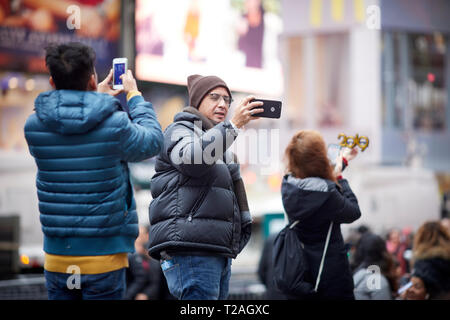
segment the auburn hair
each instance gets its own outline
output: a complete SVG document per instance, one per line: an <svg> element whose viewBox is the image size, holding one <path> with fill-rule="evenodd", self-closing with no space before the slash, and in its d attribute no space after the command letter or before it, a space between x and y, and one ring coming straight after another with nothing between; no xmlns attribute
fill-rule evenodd
<svg viewBox="0 0 450 320"><path fill-rule="evenodd" d="M301 130L293 136L285 151L285 157L287 161L287 171L291 173L294 176L302 179L310 177L317 177L337 182L333 169L328 158L325 142L322 136L318 131L312 130Z"/></svg>

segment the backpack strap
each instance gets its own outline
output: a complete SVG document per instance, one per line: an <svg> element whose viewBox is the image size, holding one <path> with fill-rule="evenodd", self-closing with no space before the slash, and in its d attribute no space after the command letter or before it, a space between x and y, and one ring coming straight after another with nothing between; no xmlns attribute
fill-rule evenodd
<svg viewBox="0 0 450 320"><path fill-rule="evenodd" d="M290 226L288 227L291 229L295 227L299 222L299 220L295 220L297 221L292 222Z"/></svg>
<svg viewBox="0 0 450 320"><path fill-rule="evenodd" d="M329 228L327 235L327 236L324 249L322 256L318 274L315 285L314 292L318 292L317 291L320 281L321 275L323 268L325 257L329 242L333 225L333 222L331 222Z"/></svg>
<svg viewBox="0 0 450 320"><path fill-rule="evenodd" d="M331 235L331 233L333 225L333 220L330 224L327 235L325 245L320 264L318 274L316 280L315 289L314 287L314 292L318 292L317 291L319 285L322 272L324 263L325 257L329 243ZM288 227L291 229L295 227L295 226L301 221L297 220L293 222L292 222L290 226Z"/></svg>

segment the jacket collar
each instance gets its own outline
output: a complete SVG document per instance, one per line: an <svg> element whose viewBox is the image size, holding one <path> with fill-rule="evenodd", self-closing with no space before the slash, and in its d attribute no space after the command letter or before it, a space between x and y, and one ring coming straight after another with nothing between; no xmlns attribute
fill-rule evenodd
<svg viewBox="0 0 450 320"><path fill-rule="evenodd" d="M202 127L199 128L203 130L208 130L218 124L204 116L198 109L190 106L186 106L182 111L182 112L186 112L194 115L200 119ZM194 124L198 126L198 124L195 120Z"/></svg>
<svg viewBox="0 0 450 320"><path fill-rule="evenodd" d="M429 245L418 245L414 250L414 258L418 260L425 259L437 258L441 258L446 260L450 260L450 244L443 244L443 243L438 245L430 247Z"/></svg>

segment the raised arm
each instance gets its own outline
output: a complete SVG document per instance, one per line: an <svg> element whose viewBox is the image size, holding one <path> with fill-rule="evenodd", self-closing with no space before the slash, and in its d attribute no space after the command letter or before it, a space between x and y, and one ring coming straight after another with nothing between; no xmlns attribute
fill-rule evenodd
<svg viewBox="0 0 450 320"><path fill-rule="evenodd" d="M341 187L341 192L337 189L334 190L330 196L329 203L333 203L333 207L331 211L334 212L332 217L332 221L339 223L351 223L355 221L360 218L361 214L356 196L355 196L350 187L346 179L341 179L338 181Z"/></svg>

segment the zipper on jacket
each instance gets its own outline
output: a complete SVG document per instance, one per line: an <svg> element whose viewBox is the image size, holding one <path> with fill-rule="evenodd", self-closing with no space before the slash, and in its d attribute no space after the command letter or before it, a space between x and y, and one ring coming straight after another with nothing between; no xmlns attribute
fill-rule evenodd
<svg viewBox="0 0 450 320"><path fill-rule="evenodd" d="M200 197L199 197L194 205L190 211L187 219L190 223L191 222L193 218L193 215L196 211L203 203L209 191L210 186L206 186L208 187L204 188L202 193Z"/></svg>
<svg viewBox="0 0 450 320"><path fill-rule="evenodd" d="M235 230L234 232L235 226L235 216L234 209L235 211L235 206L237 206L239 213L240 216L240 209L238 203L237 205L237 200L235 195L233 195L233 213L231 221L232 230L231 239L231 251L235 254L237 254L238 248L237 248L236 253L234 249L235 235ZM236 246L239 247L239 241Z"/></svg>

